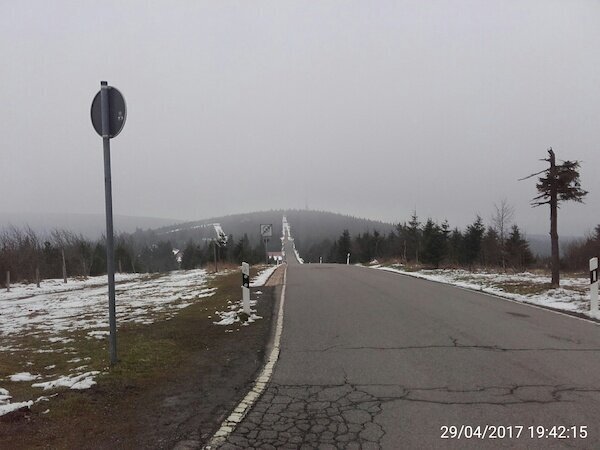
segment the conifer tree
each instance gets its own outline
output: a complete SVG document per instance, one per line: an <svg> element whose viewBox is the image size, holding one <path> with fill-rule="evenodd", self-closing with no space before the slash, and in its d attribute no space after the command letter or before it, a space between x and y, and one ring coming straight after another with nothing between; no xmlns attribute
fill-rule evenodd
<svg viewBox="0 0 600 450"><path fill-rule="evenodd" d="M441 261L444 257L444 235L441 228L429 217L422 231L422 258L423 262L434 265L435 268L438 268Z"/></svg>
<svg viewBox="0 0 600 450"><path fill-rule="evenodd" d="M550 206L551 263L551 272L552 270L551 282L553 287L558 287L560 284L560 271L559 242L557 220L557 214L559 206L559 202L566 201L573 201L581 203L588 192L581 188L579 170L580 165L578 161L565 161L561 164L557 165L554 151L550 147L548 150L549 157L543 160L549 162L549 168L543 170L521 179L524 180L541 174L536 185L539 195L533 198L531 206L535 207L547 204Z"/></svg>
<svg viewBox="0 0 600 450"><path fill-rule="evenodd" d="M464 260L471 270L474 263L479 259L483 235L485 230L482 219L479 215L477 215L475 221L467 227L464 237Z"/></svg>

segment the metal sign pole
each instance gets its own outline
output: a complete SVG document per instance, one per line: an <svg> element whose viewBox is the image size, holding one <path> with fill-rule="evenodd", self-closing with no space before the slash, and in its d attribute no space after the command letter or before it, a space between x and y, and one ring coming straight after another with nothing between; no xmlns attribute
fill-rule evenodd
<svg viewBox="0 0 600 450"><path fill-rule="evenodd" d="M109 102L107 81L101 81L101 100L102 134L104 154L105 196L106 224L106 246L109 305L110 349L110 365L117 364L116 320L115 293L114 258L113 214L112 207L112 193L111 170L110 147Z"/></svg>
<svg viewBox="0 0 600 450"><path fill-rule="evenodd" d="M265 264L267 264L269 263L268 254L267 244L268 242L268 238L264 238L263 241L265 248Z"/></svg>

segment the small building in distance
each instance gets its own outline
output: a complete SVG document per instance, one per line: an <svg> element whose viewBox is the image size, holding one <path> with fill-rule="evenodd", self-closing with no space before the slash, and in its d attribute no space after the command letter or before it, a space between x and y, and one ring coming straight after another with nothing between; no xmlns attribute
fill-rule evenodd
<svg viewBox="0 0 600 450"><path fill-rule="evenodd" d="M268 259L269 263L275 262L278 265L283 262L283 253L281 252L267 252Z"/></svg>

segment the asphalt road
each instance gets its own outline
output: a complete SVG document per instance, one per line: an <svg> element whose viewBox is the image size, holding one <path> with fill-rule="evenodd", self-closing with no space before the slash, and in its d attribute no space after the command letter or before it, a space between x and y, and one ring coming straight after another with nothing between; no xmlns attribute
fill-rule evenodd
<svg viewBox="0 0 600 450"><path fill-rule="evenodd" d="M281 353L268 389L230 438L224 448L386 448L551 448L555 447L600 448L600 327L592 323L485 295L411 277L355 266L316 264L299 265L290 260L288 264L284 327ZM461 439L442 439L443 426L504 426L498 431L504 438L490 439L488 427L486 439L464 438L465 427ZM551 436L538 438L538 426L544 426L552 435L552 427L565 426L569 435L573 434L572 426L587 427L587 438L558 439Z"/></svg>

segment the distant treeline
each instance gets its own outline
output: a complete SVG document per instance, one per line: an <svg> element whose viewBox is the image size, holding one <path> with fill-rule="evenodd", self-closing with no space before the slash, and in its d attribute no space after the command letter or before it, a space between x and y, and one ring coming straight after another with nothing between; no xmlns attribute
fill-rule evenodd
<svg viewBox="0 0 600 450"><path fill-rule="evenodd" d="M360 233L352 237L346 229L336 241L325 240L309 247L307 253L302 255L306 262L318 262L321 256L324 262L345 263L349 252L351 262L366 263L376 259L394 259L407 263L421 264L437 268L441 266L460 266L472 268L476 266L493 267L509 267L520 270L530 266L536 261L527 242L517 225L513 225L508 233L501 233L492 226L485 226L481 217L477 216L473 223L463 231L457 228L451 229L447 221L439 224L428 218L425 223L421 223L415 214L408 223L399 223L393 230L386 234L382 234L377 231Z"/></svg>
<svg viewBox="0 0 600 450"><path fill-rule="evenodd" d="M63 263L68 277L82 277L102 275L106 273L106 246L105 239L92 240L66 230L56 230L46 235L41 235L28 228L11 227L0 232L0 285L5 287L6 281L5 272L10 272L10 282L35 282L37 272L41 280L63 277ZM115 237L115 263L117 272L134 273L147 273L164 272L181 268L186 269L197 268L214 261L214 241L207 241L197 245L190 240L183 250L174 248L169 240L158 240L154 235L139 231L131 234L123 233ZM262 243L251 246L247 234L236 242L230 234L228 246L217 247L217 256L219 260L238 264L244 261L255 264L265 260L265 249Z"/></svg>
<svg viewBox="0 0 600 450"><path fill-rule="evenodd" d="M595 227L595 228L593 233L581 240L570 243L565 249L564 255L561 259L561 265L567 270L587 271L589 267L589 259L593 257L600 257L600 224Z"/></svg>
<svg viewBox="0 0 600 450"><path fill-rule="evenodd" d="M502 221L492 220L493 224L486 226L479 216L463 230L451 228L447 221L440 223L427 219L423 224L414 213L409 221L392 226L359 219L349 231L346 226L333 231L334 221L345 218L339 215L310 212L304 215L299 211L288 214L294 216L298 225L290 221L296 245L305 262L318 263L321 257L324 262L345 263L349 252L351 262L367 263L373 260L394 260L428 266L483 267L521 270L533 267L547 268L549 264L548 258L534 258L527 241L517 225L502 227ZM41 279L62 278L63 258L68 276L93 276L106 274L106 252L105 239L92 240L66 230L56 230L46 235L37 234L29 228L11 227L0 232L0 285L5 286L5 273L10 270L11 282L35 281L37 270ZM260 239L252 238L252 233L242 233L241 228L238 240L230 233L227 245L214 247L215 242L198 237L194 240L189 235L187 242L172 244L173 233L163 233L150 230L119 234L115 238L115 262L117 271L145 273L164 272L180 268L185 269L197 268L213 263L215 252L220 262L239 264L244 261L254 264L264 262L266 248ZM573 271L587 271L589 258L600 255L600 224L590 236L565 246L561 263L563 269ZM276 229L268 250L277 250L281 247ZM359 226L382 225L383 231L358 231ZM319 227L319 220L324 217L328 219L327 236ZM268 220L281 227L272 217L258 217L256 222ZM253 222L248 230L256 228Z"/></svg>

